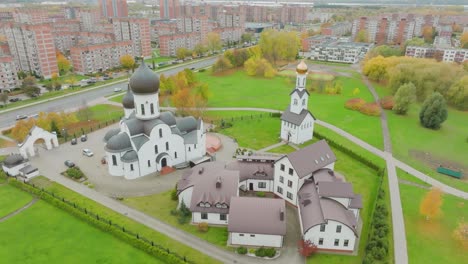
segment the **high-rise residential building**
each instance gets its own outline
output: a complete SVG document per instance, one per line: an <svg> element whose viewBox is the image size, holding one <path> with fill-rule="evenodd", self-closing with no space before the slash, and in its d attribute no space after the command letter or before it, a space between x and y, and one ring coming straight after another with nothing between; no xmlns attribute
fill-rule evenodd
<svg viewBox="0 0 468 264"><path fill-rule="evenodd" d="M151 49L151 43L150 24L148 19L142 18L113 18L112 23L114 30L115 40L120 41L131 40L133 48L133 54L136 56L150 57L152 52Z"/></svg>
<svg viewBox="0 0 468 264"><path fill-rule="evenodd" d="M127 54L133 55L132 41L119 41L107 43L86 45L80 45L72 47L70 51L73 66L76 73L83 74L99 72L105 71L112 68L120 66L120 57Z"/></svg>
<svg viewBox="0 0 468 264"><path fill-rule="evenodd" d="M0 51L0 92L5 89L12 89L18 87L20 84L19 79L17 76L16 72L17 72L13 57L8 55L3 54L2 55Z"/></svg>
<svg viewBox="0 0 468 264"><path fill-rule="evenodd" d="M13 18L14 21L20 23L36 24L41 23L46 23L50 22L50 20L48 16L47 10L43 9L17 9L12 12Z"/></svg>
<svg viewBox="0 0 468 264"><path fill-rule="evenodd" d="M77 18L78 18L80 22L80 26L82 31L97 31L99 30L98 25L101 18L100 11L98 10L92 10L80 9L77 13Z"/></svg>
<svg viewBox="0 0 468 264"><path fill-rule="evenodd" d="M128 10L127 1L125 0L99 0L99 8L101 16L106 18L117 17L128 17Z"/></svg>
<svg viewBox="0 0 468 264"><path fill-rule="evenodd" d="M22 71L34 73L45 78L50 78L53 73L59 73L56 57L56 50L51 32L51 24L38 24L34 25L26 24L6 23L8 24L3 25L10 51L13 56L17 71Z"/></svg>
<svg viewBox="0 0 468 264"><path fill-rule="evenodd" d="M160 18L163 19L171 19L178 18L180 15L180 4L178 0L161 0L159 1L160 5Z"/></svg>

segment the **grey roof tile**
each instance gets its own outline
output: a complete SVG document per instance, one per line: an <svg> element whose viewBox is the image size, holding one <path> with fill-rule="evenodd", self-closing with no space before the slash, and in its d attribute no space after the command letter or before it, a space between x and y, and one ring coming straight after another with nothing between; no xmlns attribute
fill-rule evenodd
<svg viewBox="0 0 468 264"><path fill-rule="evenodd" d="M123 156L122 154L121 161L126 162L133 162L138 160L138 156L136 152L133 150L129 150L131 151L127 151Z"/></svg>
<svg viewBox="0 0 468 264"><path fill-rule="evenodd" d="M129 136L125 133L120 133L110 138L105 147L105 149L109 152L123 152L123 151L132 149L132 147Z"/></svg>
<svg viewBox="0 0 468 264"><path fill-rule="evenodd" d="M301 114L297 114L290 111L290 107L288 105L288 108L283 112L281 116L281 120L283 120L296 125L299 126L306 117L306 116L310 114L315 121L316 119L309 110L304 109L299 113Z"/></svg>
<svg viewBox="0 0 468 264"><path fill-rule="evenodd" d="M318 192L320 196L325 197L350 198L354 198L354 195L351 184L347 182L319 182L318 185Z"/></svg>
<svg viewBox="0 0 468 264"><path fill-rule="evenodd" d="M136 136L132 138L132 141L137 151L147 142L149 141L149 138L145 135L139 135L141 136Z"/></svg>

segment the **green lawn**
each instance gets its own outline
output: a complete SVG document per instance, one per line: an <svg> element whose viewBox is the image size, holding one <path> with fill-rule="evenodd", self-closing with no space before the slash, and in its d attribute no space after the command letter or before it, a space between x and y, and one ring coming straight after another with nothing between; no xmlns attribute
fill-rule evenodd
<svg viewBox="0 0 468 264"><path fill-rule="evenodd" d="M0 188L0 217L5 216L19 209L28 203L32 200L32 196L9 185L2 185Z"/></svg>
<svg viewBox="0 0 468 264"><path fill-rule="evenodd" d="M176 60L176 58L170 57L160 56L154 59L155 64L156 63L159 63L169 61ZM145 59L145 63L149 65L152 65L153 59L151 58L147 59Z"/></svg>
<svg viewBox="0 0 468 264"><path fill-rule="evenodd" d="M295 151L296 149L288 145L283 145L281 146L270 150L267 152L282 154L287 154Z"/></svg>
<svg viewBox="0 0 468 264"><path fill-rule="evenodd" d="M24 211L0 224L0 256L2 256L2 263L157 263L164 263L136 248L106 233L43 201L39 201Z"/></svg>
<svg viewBox="0 0 468 264"><path fill-rule="evenodd" d="M185 256L189 259L197 263L219 263L219 262L208 256L192 248L170 238L128 218L108 208L78 194L54 182L49 181L46 177L37 177L32 180L32 182L52 192L73 202L82 207L85 207L92 212L97 213L101 216L112 221L113 222L125 226L125 228L141 235L146 238L156 242L164 247L169 248L173 251L177 252L180 256Z"/></svg>
<svg viewBox="0 0 468 264"><path fill-rule="evenodd" d="M89 107L89 108L92 113L92 119L100 122L104 122L112 120L120 119L124 114L123 108L114 105L104 104L98 104L100 105L96 105Z"/></svg>
<svg viewBox="0 0 468 264"><path fill-rule="evenodd" d="M60 76L58 77L58 81L63 84L67 84L66 81L72 77L74 77L75 78L77 83L82 80L88 78L88 77L83 75L77 74L72 74L72 76L66 75ZM44 85L48 83L50 83L53 81L50 79L45 79L47 80L40 81L37 83Z"/></svg>
<svg viewBox="0 0 468 264"><path fill-rule="evenodd" d="M209 107L253 107L277 109L282 111L288 106L290 98L289 94L294 87L294 81L290 77L282 76L277 76L271 79L259 78L247 76L244 71L237 71L229 75L214 76L207 72L198 73L197 75L200 80L209 84L211 95L208 104ZM364 115L356 111L352 111L344 108L344 104L348 99L356 97L352 93L355 88L360 88L360 93L358 96L369 102L373 101L373 97L360 79L344 77L337 77L336 80L340 81L343 85L343 91L341 95L329 95L321 93L312 92L309 99L309 108L316 117L339 127L379 148L383 149L383 142L379 117L372 117Z"/></svg>
<svg viewBox="0 0 468 264"><path fill-rule="evenodd" d="M148 196L128 198L125 198L123 202L128 205L136 209L163 221L179 229L183 230L192 234L215 245L226 248L228 236L227 227L213 227L211 225L206 233L199 232L196 225L192 225L189 223L182 225L178 223L177 217L170 214L170 210L176 209L177 205L177 201L171 200L171 190L163 193Z"/></svg>
<svg viewBox="0 0 468 264"><path fill-rule="evenodd" d="M268 116L271 114L270 113L255 111L205 111L202 117L204 121L211 120L224 120L227 122L231 122L234 120L232 119L237 120L241 118L250 118L254 117L255 118L261 115L262 116Z"/></svg>
<svg viewBox="0 0 468 264"><path fill-rule="evenodd" d="M446 161L453 161L468 167L468 144L467 140L468 134L468 112L463 112L452 109L449 109L448 118L442 125L441 129L437 130L433 130L422 127L419 122L419 105L414 105L406 116L397 115L390 111L387 112L393 150L395 157L438 180L444 183L462 190L468 191L468 172L464 172L464 180L462 181L451 177L436 173L434 168L410 155L409 151L415 150L430 154L436 158L441 160L441 165Z"/></svg>
<svg viewBox="0 0 468 264"><path fill-rule="evenodd" d="M403 184L400 184L400 192L403 209L407 242L409 262L413 264L437 263L452 264L465 263L468 258L468 250L464 249L452 238L452 233L461 218L468 219L467 203L462 199L449 195L443 195L442 215L438 219L427 222L419 213L419 209L420 203L427 191L420 188Z"/></svg>
<svg viewBox="0 0 468 264"><path fill-rule="evenodd" d="M351 67L352 64L343 63L335 62L330 62L314 60L307 60L307 63L314 64L320 64L332 66L345 67Z"/></svg>

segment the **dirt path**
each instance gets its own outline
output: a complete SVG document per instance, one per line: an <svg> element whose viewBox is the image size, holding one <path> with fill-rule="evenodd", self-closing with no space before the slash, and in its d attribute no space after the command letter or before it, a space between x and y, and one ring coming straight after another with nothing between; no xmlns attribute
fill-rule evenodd
<svg viewBox="0 0 468 264"><path fill-rule="evenodd" d="M21 208L5 216L0 218L0 223L5 221L10 218L18 214L27 209L37 202L38 200L38 198L34 198L33 200Z"/></svg>

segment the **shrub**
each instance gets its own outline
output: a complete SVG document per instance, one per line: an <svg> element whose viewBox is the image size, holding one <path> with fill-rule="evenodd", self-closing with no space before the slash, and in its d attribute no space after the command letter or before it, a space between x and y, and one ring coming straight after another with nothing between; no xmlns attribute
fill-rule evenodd
<svg viewBox="0 0 468 264"><path fill-rule="evenodd" d="M236 250L237 253L243 255L245 255L247 252L247 248L243 247L238 247Z"/></svg>
<svg viewBox="0 0 468 264"><path fill-rule="evenodd" d="M10 128L11 129L6 129L2 131L3 136L4 135L11 134L12 133L12 129ZM467 140L468 142L468 137Z"/></svg>
<svg viewBox="0 0 468 264"><path fill-rule="evenodd" d="M382 108L388 110L392 110L395 102L393 96L386 96L380 100L380 104Z"/></svg>
<svg viewBox="0 0 468 264"><path fill-rule="evenodd" d="M80 169L76 167L71 167L73 168L68 168L66 171L66 175L69 177L76 179L79 179L83 177L84 176L83 172Z"/></svg>
<svg viewBox="0 0 468 264"><path fill-rule="evenodd" d="M171 192L171 200L175 201L178 200L177 190L175 189L174 188Z"/></svg>
<svg viewBox="0 0 468 264"><path fill-rule="evenodd" d="M200 72L205 72L207 70L203 68L198 70Z"/></svg>
<svg viewBox="0 0 468 264"><path fill-rule="evenodd" d="M353 110L360 110L362 106L366 103L363 99L359 98L353 98L346 101L345 106L347 108Z"/></svg>
<svg viewBox="0 0 468 264"><path fill-rule="evenodd" d="M255 255L258 257L265 257L265 248L262 247L255 250Z"/></svg>
<svg viewBox="0 0 468 264"><path fill-rule="evenodd" d="M202 222L198 224L197 227L199 232L203 232L203 233L207 232L209 227L208 224L209 223L203 222Z"/></svg>
<svg viewBox="0 0 468 264"><path fill-rule="evenodd" d="M386 256L387 254L383 248L376 247L371 250L371 255L372 255L374 259L381 260L383 260Z"/></svg>
<svg viewBox="0 0 468 264"><path fill-rule="evenodd" d="M260 192L256 192L256 196L259 197L265 197L265 192L259 191Z"/></svg>
<svg viewBox="0 0 468 264"><path fill-rule="evenodd" d="M277 113L273 113L272 112L271 117L277 117L277 118L281 117L281 113L279 112ZM468 139L467 137L467 141L468 143Z"/></svg>
<svg viewBox="0 0 468 264"><path fill-rule="evenodd" d="M276 254L276 249L272 248L267 248L263 251L265 252L265 256L271 258L273 258Z"/></svg>
<svg viewBox="0 0 468 264"><path fill-rule="evenodd" d="M381 109L378 104L374 102L375 103L367 103L362 106L359 110L361 113L372 116L380 116L381 112Z"/></svg>

